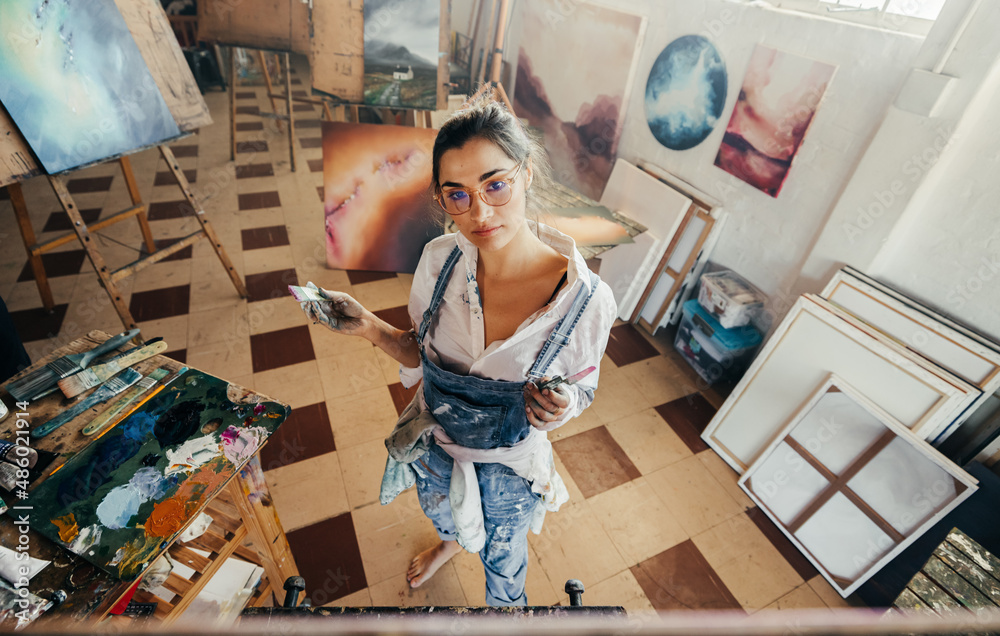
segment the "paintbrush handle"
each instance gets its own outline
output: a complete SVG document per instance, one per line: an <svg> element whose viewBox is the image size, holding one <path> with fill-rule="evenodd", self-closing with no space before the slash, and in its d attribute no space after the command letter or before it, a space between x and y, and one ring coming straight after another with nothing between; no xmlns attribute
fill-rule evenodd
<svg viewBox="0 0 1000 636"><path fill-rule="evenodd" d="M139 386L134 386L129 389L89 423L82 431L83 436L90 436L100 431L113 422L117 424L122 419L117 417L124 411L136 400L155 386L153 383L142 387L143 380L140 380ZM168 370L161 368L153 371L147 377L155 382L163 379L168 374Z"/></svg>
<svg viewBox="0 0 1000 636"><path fill-rule="evenodd" d="M124 421L167 387L171 383L187 371L189 367L183 367L164 380L151 391L145 395L136 403L128 407L126 411L116 420L112 426L105 427L96 437L95 441L112 429L120 422Z"/></svg>
<svg viewBox="0 0 1000 636"><path fill-rule="evenodd" d="M134 329L114 336L95 348L82 355L79 365L81 369L87 368L90 363L99 356L116 348L124 344L139 334L139 329Z"/></svg>
<svg viewBox="0 0 1000 636"><path fill-rule="evenodd" d="M134 364L159 354L166 350L167 342L159 341L142 347L130 353L103 364L94 367L60 380L58 384L64 395L69 398L73 397L93 387L101 384L124 369Z"/></svg>
<svg viewBox="0 0 1000 636"><path fill-rule="evenodd" d="M52 419L31 431L32 438L40 438L45 436L60 427L91 407L110 398L109 391L106 392L100 389Z"/></svg>
<svg viewBox="0 0 1000 636"><path fill-rule="evenodd" d="M162 340L142 347L130 353L98 366L94 367L89 370L102 382L108 379L127 367L164 352L167 348L167 343Z"/></svg>

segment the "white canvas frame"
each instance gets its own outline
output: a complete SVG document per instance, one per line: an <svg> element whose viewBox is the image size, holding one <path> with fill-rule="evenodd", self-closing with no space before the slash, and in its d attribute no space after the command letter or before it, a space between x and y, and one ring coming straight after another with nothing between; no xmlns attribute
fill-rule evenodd
<svg viewBox="0 0 1000 636"><path fill-rule="evenodd" d="M813 564L828 581L843 597L847 597L924 533L978 489L978 481L916 436L905 426L836 375L832 373L806 401L780 433L767 447L739 480L739 485ZM886 427L887 430L910 445L912 449L949 475L965 488L952 499L939 503L919 525L905 533L899 533L904 537L873 562L860 574L847 584L830 573L827 568L772 511L755 489L753 480L758 470L785 439L789 436L830 389L844 393ZM847 489L846 485L834 492L842 492Z"/></svg>
<svg viewBox="0 0 1000 636"><path fill-rule="evenodd" d="M741 475L797 411L802 396L811 394L832 371L853 385L864 387L867 395L919 437L926 438L947 425L974 396L968 392L973 389L956 378L949 381L916 359L914 355L871 330L862 329L856 320L823 299L810 294L799 298L757 356L751 366L702 434L702 439Z"/></svg>
<svg viewBox="0 0 1000 636"><path fill-rule="evenodd" d="M600 276L612 287L621 320L629 320L639 300L692 203L690 198L623 159L617 159L600 200L601 204L645 226L648 231L634 238L635 243L619 245L601 254Z"/></svg>
<svg viewBox="0 0 1000 636"><path fill-rule="evenodd" d="M873 280L850 268L845 268L836 273L821 295L863 321L895 339L908 348L951 372L979 389L982 393L965 411L935 437L934 441L941 441L949 435L1000 388L1000 352L984 343L982 338L973 338L954 328L946 318L906 297L883 286L876 287Z"/></svg>

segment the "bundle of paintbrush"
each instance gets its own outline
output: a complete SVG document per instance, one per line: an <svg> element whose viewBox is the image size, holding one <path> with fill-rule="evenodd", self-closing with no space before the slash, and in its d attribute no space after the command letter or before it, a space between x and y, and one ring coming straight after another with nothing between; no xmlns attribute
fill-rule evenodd
<svg viewBox="0 0 1000 636"><path fill-rule="evenodd" d="M133 369L127 368L120 373L103 382L96 391L57 416L32 430L31 436L37 439L47 435L87 410L96 405L107 401L138 382L142 375ZM156 343L161 344L165 347L165 343Z"/></svg>
<svg viewBox="0 0 1000 636"><path fill-rule="evenodd" d="M72 398L89 389L102 384L123 370L132 365L164 352L168 346L166 342L159 340L138 348L101 365L87 369L58 381L59 388L67 398Z"/></svg>
<svg viewBox="0 0 1000 636"><path fill-rule="evenodd" d="M32 401L44 396L56 390L58 381L85 369L98 357L119 347L139 335L139 329L134 329L113 337L89 351L65 356L49 363L44 367L32 372L17 380L6 384L5 389L18 401L28 400Z"/></svg>

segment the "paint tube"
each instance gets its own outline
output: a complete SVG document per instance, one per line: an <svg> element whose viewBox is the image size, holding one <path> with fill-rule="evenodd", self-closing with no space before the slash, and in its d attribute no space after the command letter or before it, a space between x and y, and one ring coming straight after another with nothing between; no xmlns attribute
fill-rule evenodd
<svg viewBox="0 0 1000 636"><path fill-rule="evenodd" d="M16 444L6 441L0 440L0 460L25 468L31 468L35 466L38 460L38 454L35 449L25 446L19 448ZM27 465L22 467L22 461L27 458Z"/></svg>
<svg viewBox="0 0 1000 636"><path fill-rule="evenodd" d="M12 491L15 489L17 481L17 469L14 465L4 462L0 462L0 487L8 491Z"/></svg>
<svg viewBox="0 0 1000 636"><path fill-rule="evenodd" d="M30 557L21 556L15 551L0 545L0 576L13 585L21 585L24 579L31 580L37 573L50 564L50 561ZM27 568L27 574L21 574L21 568Z"/></svg>

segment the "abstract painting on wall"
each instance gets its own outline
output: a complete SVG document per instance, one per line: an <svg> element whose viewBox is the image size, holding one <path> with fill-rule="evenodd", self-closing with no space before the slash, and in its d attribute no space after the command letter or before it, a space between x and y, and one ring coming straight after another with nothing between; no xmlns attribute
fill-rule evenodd
<svg viewBox="0 0 1000 636"><path fill-rule="evenodd" d="M133 151L178 136L180 132L113 0L75 0L71 2L57 2L49 0L0 1L0 99L48 173L56 173Z"/></svg>
<svg viewBox="0 0 1000 636"><path fill-rule="evenodd" d="M28 496L36 522L32 527L62 546L121 579L136 578L187 523L257 451L288 415L288 408L280 403L262 401L258 396L218 378L190 369L121 423L72 457Z"/></svg>
<svg viewBox="0 0 1000 636"><path fill-rule="evenodd" d="M773 197L778 196L796 154L836 69L835 66L757 45L750 59L740 94L715 161L715 165Z"/></svg>
<svg viewBox="0 0 1000 636"><path fill-rule="evenodd" d="M437 108L438 78L438 53L440 45L440 0L364 0L364 103L382 107L403 107L432 110Z"/></svg>
<svg viewBox="0 0 1000 636"><path fill-rule="evenodd" d="M516 114L541 131L551 161L555 180L594 199L599 199L612 169L636 62L645 28L645 18L583 2L573 4L571 12L566 12L562 3L555 0L533 0L520 3L520 40L513 101Z"/></svg>
<svg viewBox="0 0 1000 636"><path fill-rule="evenodd" d="M718 123L725 105L728 87L726 67L715 46L703 36L689 35L675 39L661 52L651 68L645 91L645 108L648 125L655 138L665 147L675 150L685 150L696 146L706 139Z"/></svg>
<svg viewBox="0 0 1000 636"><path fill-rule="evenodd" d="M425 244L444 231L439 219L445 214L434 203L430 194L432 148L437 131L432 129L382 125L323 122L323 141L324 209L328 267L334 268L413 273Z"/></svg>

